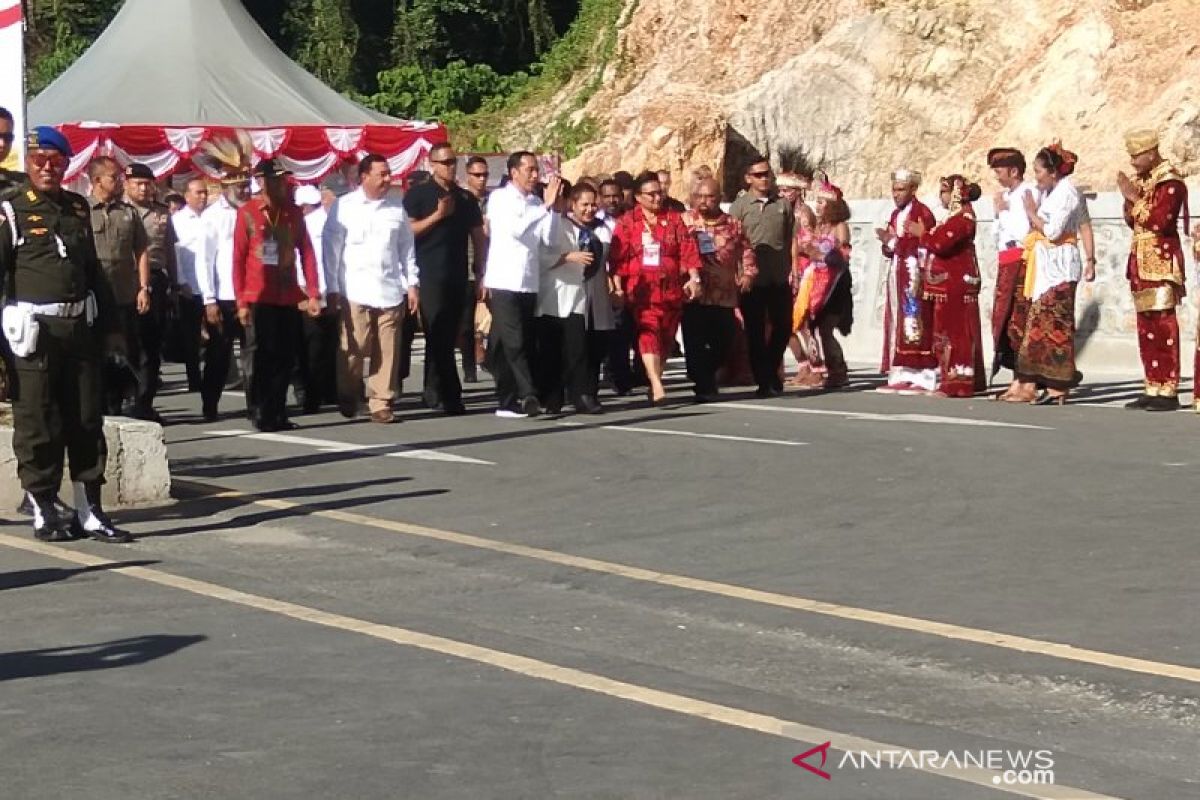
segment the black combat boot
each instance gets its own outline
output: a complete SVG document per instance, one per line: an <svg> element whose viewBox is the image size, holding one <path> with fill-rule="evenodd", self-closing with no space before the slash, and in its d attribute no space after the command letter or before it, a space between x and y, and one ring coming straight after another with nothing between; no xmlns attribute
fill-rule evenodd
<svg viewBox="0 0 1200 800"><path fill-rule="evenodd" d="M34 519L34 535L38 540L48 542L64 542L81 538L82 529L74 511L61 502L55 494L48 493L37 496L29 495L29 507Z"/></svg>
<svg viewBox="0 0 1200 800"><path fill-rule="evenodd" d="M135 540L130 534L117 528L103 510L101 499L101 482L92 482L85 484L77 482L73 485L80 521L87 535L98 541L110 543L129 543Z"/></svg>

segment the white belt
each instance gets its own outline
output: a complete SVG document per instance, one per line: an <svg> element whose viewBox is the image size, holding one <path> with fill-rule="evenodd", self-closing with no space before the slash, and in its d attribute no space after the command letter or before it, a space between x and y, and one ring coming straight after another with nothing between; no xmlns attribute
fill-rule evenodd
<svg viewBox="0 0 1200 800"><path fill-rule="evenodd" d="M52 317L71 318L77 317L83 314L86 308L86 299L71 303L60 303L42 304L23 302L18 301L15 305L20 309L32 314Z"/></svg>

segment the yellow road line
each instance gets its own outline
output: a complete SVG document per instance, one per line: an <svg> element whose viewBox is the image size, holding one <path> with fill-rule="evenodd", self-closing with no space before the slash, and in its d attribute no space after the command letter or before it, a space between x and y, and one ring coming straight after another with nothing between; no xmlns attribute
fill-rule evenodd
<svg viewBox="0 0 1200 800"><path fill-rule="evenodd" d="M1155 661L999 632L845 605L653 570L466 534L380 518L348 511L317 509L292 501L262 497L235 490L222 490L204 497L240 500L250 504L280 510L303 511L306 515L535 560L644 582L901 630L1130 672L1200 684L1200 668Z"/></svg>
<svg viewBox="0 0 1200 800"><path fill-rule="evenodd" d="M899 754L910 753L918 771L1037 800L1116 800L1120 799L1063 785L1013 786L1001 784L1001 772L979 768L942 765L921 758L921 750L872 740L638 685L508 652L325 611L144 567L128 566L113 569L125 575L165 587L309 623L467 660L521 675L725 725L811 744L829 742L834 750L857 752L893 751ZM119 562L0 533L1 545L84 566L114 566ZM797 780L807 779L799 771Z"/></svg>

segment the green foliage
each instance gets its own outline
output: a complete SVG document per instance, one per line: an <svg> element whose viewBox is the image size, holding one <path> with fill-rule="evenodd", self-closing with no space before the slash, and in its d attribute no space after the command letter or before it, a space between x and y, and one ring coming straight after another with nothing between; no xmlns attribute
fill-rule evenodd
<svg viewBox="0 0 1200 800"><path fill-rule="evenodd" d="M351 11L349 0L297 0L287 10L283 19L283 28L294 39L293 54L295 60L328 85L340 91L353 90L353 65L358 46L359 30Z"/></svg>
<svg viewBox="0 0 1200 800"><path fill-rule="evenodd" d="M487 102L509 94L528 78L524 73L504 76L498 74L487 64L471 64L457 59L442 68L426 69L413 65L397 66L378 75L380 91L366 100L370 106L388 114L426 119L446 119L448 115L473 113L483 107Z"/></svg>
<svg viewBox="0 0 1200 800"><path fill-rule="evenodd" d="M123 0L28 0L28 12L26 34L26 89L30 96L39 92L51 83L85 51L116 13Z"/></svg>

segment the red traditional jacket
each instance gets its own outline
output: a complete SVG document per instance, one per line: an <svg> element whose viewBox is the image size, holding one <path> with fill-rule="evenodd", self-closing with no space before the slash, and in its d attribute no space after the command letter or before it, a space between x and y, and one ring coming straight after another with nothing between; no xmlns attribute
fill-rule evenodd
<svg viewBox="0 0 1200 800"><path fill-rule="evenodd" d="M307 294L297 284L295 261L299 252L309 298L320 300L316 257L301 211L292 204L268 213L263 198L254 197L239 209L233 243L233 283L238 308L258 304L294 307L305 300ZM270 264L272 253L275 263Z"/></svg>
<svg viewBox="0 0 1200 800"><path fill-rule="evenodd" d="M894 249L885 242L882 247L883 255L890 260L894 256L904 259L909 256L916 256L920 243L919 237L910 236L903 230L897 229L897 220L903 209L897 208L892 211L889 221L889 227L895 231L896 239ZM911 207L905 223L919 221L927 232L936 225L936 220L931 210L914 197L910 202Z"/></svg>
<svg viewBox="0 0 1200 800"><path fill-rule="evenodd" d="M1185 293L1184 256L1178 228L1181 213L1187 217L1187 189L1181 177L1170 163L1163 161L1141 183L1141 196L1137 202L1125 204L1125 221L1133 230L1133 239L1127 266L1127 275L1135 295L1135 305L1138 311L1159 310L1173 307Z"/></svg>
<svg viewBox="0 0 1200 800"><path fill-rule="evenodd" d="M630 302L636 305L667 304L681 304L683 300L683 289L689 270L699 270L701 265L697 244L678 213L664 210L660 212L654 225L650 225L639 206L620 216L617 221L610 250L610 262L614 273L620 278ZM659 245L660 255L658 267L646 263L644 257L644 241L646 236Z"/></svg>
<svg viewBox="0 0 1200 800"><path fill-rule="evenodd" d="M926 232L921 239L920 246L926 248L932 256L924 289L926 298L935 300L964 298L979 295L981 282L975 248L976 220L971 204L964 203L960 211L948 217L946 221Z"/></svg>

